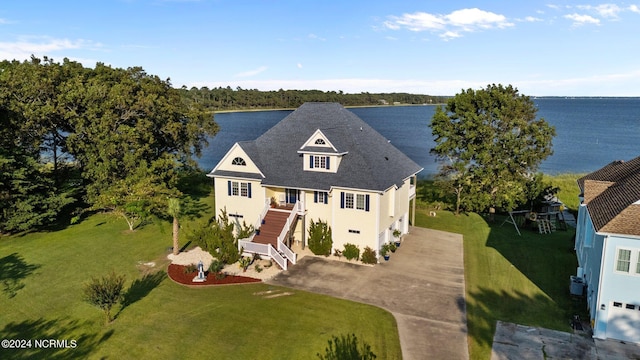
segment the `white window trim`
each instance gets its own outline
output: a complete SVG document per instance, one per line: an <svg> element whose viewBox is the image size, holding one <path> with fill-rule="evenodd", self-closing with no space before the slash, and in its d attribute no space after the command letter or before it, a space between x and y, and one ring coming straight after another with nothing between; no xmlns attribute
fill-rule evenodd
<svg viewBox="0 0 640 360"><path fill-rule="evenodd" d="M345 195L344 208L350 209L354 209L355 207L355 194L346 192Z"/></svg>
<svg viewBox="0 0 640 360"><path fill-rule="evenodd" d="M618 246L615 250L615 255L613 267L613 272L617 274L635 276L640 276L640 273L638 272L640 265L640 249L627 247L623 246ZM618 265L620 253L621 250L625 250L630 251L629 266L628 271L624 271L618 270Z"/></svg>

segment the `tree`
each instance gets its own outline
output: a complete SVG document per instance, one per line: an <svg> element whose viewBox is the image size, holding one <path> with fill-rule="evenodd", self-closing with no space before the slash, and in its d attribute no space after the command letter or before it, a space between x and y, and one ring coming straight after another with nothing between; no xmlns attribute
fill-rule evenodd
<svg viewBox="0 0 640 360"><path fill-rule="evenodd" d="M477 90L469 89L448 100L445 109L438 105L430 124L436 145L431 151L441 163L437 183L456 195L456 214L463 209L471 211L483 211L490 207L510 210L527 200L526 195L527 184L535 179L535 175L541 162L552 154L552 141L556 130L543 119L536 119L537 109L529 97L520 94L515 87L491 84L484 89Z"/></svg>
<svg viewBox="0 0 640 360"><path fill-rule="evenodd" d="M172 88L169 82L147 74L142 68L116 69L97 63L95 70L85 76L74 90L67 92L65 101L77 111L77 116L70 119L74 130L68 137L67 144L70 151L82 167L84 179L87 183L87 202L95 209L107 209L128 219L129 228L133 230L131 219L137 220L148 213L163 213L166 208L166 196L177 196L176 186L180 169L197 167L192 155L198 155L207 142L207 136L217 133L217 127L210 114L205 113L197 104L184 101L177 90Z"/></svg>
<svg viewBox="0 0 640 360"><path fill-rule="evenodd" d="M169 215L173 218L172 227L173 249L173 254L177 255L179 251L179 223L178 218L180 214L181 210L180 204L180 200L176 198L168 198L168 204L167 211Z"/></svg>
<svg viewBox="0 0 640 360"><path fill-rule="evenodd" d="M125 279L125 275L118 275L114 272L100 278L92 278L90 282L84 285L83 292L85 301L86 301L93 305L98 307L104 311L106 324L109 324L112 320L110 313L113 306L122 300L124 295L123 290Z"/></svg>

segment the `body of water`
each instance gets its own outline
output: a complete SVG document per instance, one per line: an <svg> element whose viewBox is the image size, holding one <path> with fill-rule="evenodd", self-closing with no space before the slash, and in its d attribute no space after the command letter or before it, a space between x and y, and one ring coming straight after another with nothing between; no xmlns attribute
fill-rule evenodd
<svg viewBox="0 0 640 360"><path fill-rule="evenodd" d="M629 160L640 155L640 98L538 98L533 100L538 108L538 115L555 127L557 134L553 141L554 154L542 163L540 171L549 174L568 173L584 173L594 171L615 160ZM429 151L435 144L428 125L435 111L435 106L390 106L384 107L350 108L350 110L387 138L398 148L424 168L420 176L426 177L437 173L438 165ZM202 156L198 161L202 169L210 171L235 142L255 139L290 113L292 111L259 111L257 112L240 112L215 114L215 119L221 129L219 133L209 141L209 146L203 150Z"/></svg>

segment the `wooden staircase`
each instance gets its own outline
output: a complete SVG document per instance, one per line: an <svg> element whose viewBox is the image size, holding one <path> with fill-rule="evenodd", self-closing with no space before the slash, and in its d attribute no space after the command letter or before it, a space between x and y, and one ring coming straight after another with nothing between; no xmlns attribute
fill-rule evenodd
<svg viewBox="0 0 640 360"><path fill-rule="evenodd" d="M260 234L253 237L253 242L263 244L269 244L277 248L277 239L285 225L290 212L269 209L267 212L263 220L264 224L261 225L260 230Z"/></svg>

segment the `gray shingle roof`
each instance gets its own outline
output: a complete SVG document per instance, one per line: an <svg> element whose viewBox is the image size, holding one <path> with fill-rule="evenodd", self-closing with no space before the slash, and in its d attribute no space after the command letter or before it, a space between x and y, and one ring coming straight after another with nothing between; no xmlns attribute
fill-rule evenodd
<svg viewBox="0 0 640 360"><path fill-rule="evenodd" d="M605 189L597 189L600 193L585 203L587 207L596 231L602 231L633 235L640 235L640 220L632 215L637 213L636 209L639 205L634 205L640 198L640 156L627 162L621 161L615 161L598 170L579 179L578 183L584 194L586 186L597 186L603 182L613 183ZM595 180L601 183L591 182L586 180Z"/></svg>
<svg viewBox="0 0 640 360"><path fill-rule="evenodd" d="M421 167L409 158L360 118L337 103L305 103L254 141L249 141L238 143L265 175L263 185L307 189L328 190L333 186L379 191L383 191L395 184L400 186L404 179L421 171ZM301 147L319 128L340 153L347 152L342 158L337 173L328 173L303 170L303 155L298 153ZM325 147L324 152L328 150L333 150Z"/></svg>

